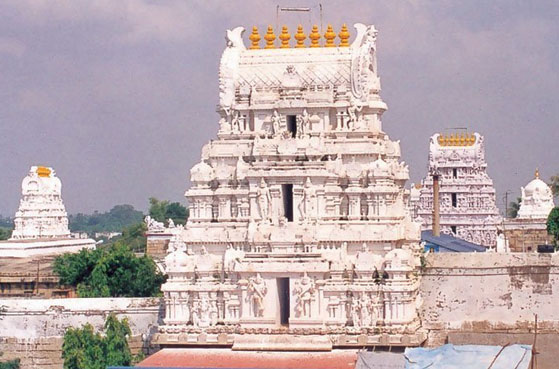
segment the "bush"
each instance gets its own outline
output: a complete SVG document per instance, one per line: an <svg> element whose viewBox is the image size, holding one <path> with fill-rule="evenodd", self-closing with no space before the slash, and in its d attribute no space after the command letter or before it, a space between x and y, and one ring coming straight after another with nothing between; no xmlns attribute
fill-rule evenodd
<svg viewBox="0 0 559 369"><path fill-rule="evenodd" d="M76 254L67 254L59 256L55 259L53 268L60 278L58 283L76 287L78 297L150 297L160 295L161 284L165 282L166 276L159 272L153 260L148 256L137 257L128 246L117 242L108 248L91 250L84 249Z"/></svg>
<svg viewBox="0 0 559 369"><path fill-rule="evenodd" d="M107 318L104 325L105 335L103 336L99 333L95 333L93 327L88 323L81 328L70 328L65 332L62 349L62 357L64 360L64 369L104 369L108 366L129 366L132 361L132 357L127 340L131 333L128 322L126 318L121 321L112 313Z"/></svg>

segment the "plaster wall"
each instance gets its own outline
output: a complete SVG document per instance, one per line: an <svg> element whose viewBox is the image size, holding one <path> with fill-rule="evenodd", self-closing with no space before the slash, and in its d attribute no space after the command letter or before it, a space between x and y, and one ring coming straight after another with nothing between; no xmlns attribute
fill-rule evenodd
<svg viewBox="0 0 559 369"><path fill-rule="evenodd" d="M87 323L92 324L95 329L101 329L108 314L114 311L120 319L127 317L132 333L128 342L134 355L141 351L147 353L157 348L149 346L151 336L156 330L162 316L160 298L77 298L75 299L0 299L0 352L3 352L2 360L21 359L21 369L29 369L34 368L49 369L62 368L61 350L64 332L69 327L79 327Z"/></svg>
<svg viewBox="0 0 559 369"><path fill-rule="evenodd" d="M419 312L422 326L428 330L427 346L437 346L448 342L458 344L494 344L533 343L534 335L535 313L538 317L538 334L537 349L540 353L538 364L539 368L555 368L553 348L548 344L550 339L555 340L559 335L559 315L556 310L559 303L559 254L513 253L506 254L488 253L464 253L427 254L420 289L423 304Z"/></svg>

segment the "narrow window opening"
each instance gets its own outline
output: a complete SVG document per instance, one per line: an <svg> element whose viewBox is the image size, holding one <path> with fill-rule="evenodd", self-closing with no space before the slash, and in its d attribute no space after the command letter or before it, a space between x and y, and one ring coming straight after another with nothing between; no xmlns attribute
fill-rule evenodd
<svg viewBox="0 0 559 369"><path fill-rule="evenodd" d="M451 226L451 230L454 235L458 234L457 233L457 226Z"/></svg>
<svg viewBox="0 0 559 369"><path fill-rule="evenodd" d="M286 118L287 126L287 130L291 133L291 137L295 138L297 133L296 115L287 115Z"/></svg>
<svg viewBox="0 0 559 369"><path fill-rule="evenodd" d="M456 193L452 193L451 196L452 203L452 207L457 207L457 195Z"/></svg>
<svg viewBox="0 0 559 369"><path fill-rule="evenodd" d="M282 187L283 201L284 211L284 215L287 219L288 223L293 221L293 185L291 184L283 184Z"/></svg>
<svg viewBox="0 0 559 369"><path fill-rule="evenodd" d="M458 172L457 168L453 168L453 178L458 178Z"/></svg>
<svg viewBox="0 0 559 369"><path fill-rule="evenodd" d="M278 294L280 309L280 324L286 327L289 323L290 311L290 303L289 282L289 278L277 278L277 282Z"/></svg>

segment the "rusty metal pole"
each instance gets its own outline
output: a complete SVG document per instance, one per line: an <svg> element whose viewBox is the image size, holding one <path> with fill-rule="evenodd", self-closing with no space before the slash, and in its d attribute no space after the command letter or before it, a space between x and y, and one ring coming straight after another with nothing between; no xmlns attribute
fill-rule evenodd
<svg viewBox="0 0 559 369"><path fill-rule="evenodd" d="M440 237L440 212L439 189L439 174L433 174L433 209L432 230L433 236Z"/></svg>

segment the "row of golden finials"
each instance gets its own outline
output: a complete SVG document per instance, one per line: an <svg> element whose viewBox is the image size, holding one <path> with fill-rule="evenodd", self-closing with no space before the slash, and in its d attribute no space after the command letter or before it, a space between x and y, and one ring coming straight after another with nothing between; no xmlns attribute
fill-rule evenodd
<svg viewBox="0 0 559 369"><path fill-rule="evenodd" d="M338 35L333 31L333 27L329 24L324 35L325 42L324 45L320 45L319 41L321 37L317 25L313 25L311 32L308 36L310 40L309 48L326 47L348 47L350 46L349 42L350 34L345 23ZM266 43L264 49L272 49L276 48L275 42L276 36L272 26L268 26L267 33L263 36ZM296 40L295 48L305 48L307 47L304 42L307 37L303 30L302 25L299 25L293 39ZM279 48L290 48L289 42L291 38L287 26L283 26L282 31L278 38L281 42ZM252 43L249 49L260 49L259 43L261 39L261 37L256 26L255 25L249 38ZM334 42L337 35L341 42L337 45Z"/></svg>
<svg viewBox="0 0 559 369"><path fill-rule="evenodd" d="M448 135L440 134L438 138L438 142L440 146L471 146L475 144L476 138L474 134L463 133L461 134L456 133L456 135L452 134Z"/></svg>

